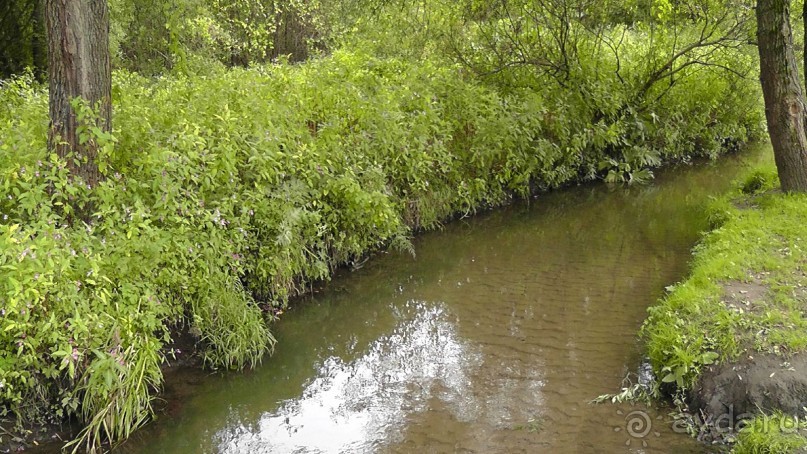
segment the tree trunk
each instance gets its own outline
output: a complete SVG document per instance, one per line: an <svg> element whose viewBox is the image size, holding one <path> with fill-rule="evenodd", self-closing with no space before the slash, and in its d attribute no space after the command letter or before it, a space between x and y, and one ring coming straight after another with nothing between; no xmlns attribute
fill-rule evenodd
<svg viewBox="0 0 807 454"><path fill-rule="evenodd" d="M32 26L32 40L31 45L34 74L39 81L44 82L47 76L47 66L48 62L47 55L47 44L44 5L44 0L33 0L33 5L32 18L31 22Z"/></svg>
<svg viewBox="0 0 807 454"><path fill-rule="evenodd" d="M95 140L85 140L81 143L78 133L78 117L71 103L76 98L81 98L89 103L97 116L93 123L104 131L111 130L111 83L109 45L109 21L107 0L46 0L46 20L48 32L49 81L49 108L51 123L48 145L62 158L66 158L70 172L75 177L83 179L84 183L94 187L102 179L96 162L98 151Z"/></svg>
<svg viewBox="0 0 807 454"><path fill-rule="evenodd" d="M760 58L762 88L765 102L767 123L775 155L775 159L782 188L786 192L807 192L807 133L805 129L805 114L807 110L801 86L793 45L789 14L790 0L758 0L757 7L758 43Z"/></svg>

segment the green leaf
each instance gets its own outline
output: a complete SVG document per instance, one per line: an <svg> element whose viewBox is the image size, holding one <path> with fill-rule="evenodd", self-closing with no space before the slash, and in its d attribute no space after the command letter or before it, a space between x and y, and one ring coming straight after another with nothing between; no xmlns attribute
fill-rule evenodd
<svg viewBox="0 0 807 454"><path fill-rule="evenodd" d="M668 374L662 378L662 382L665 383L670 383L675 382L677 378L675 374L671 373Z"/></svg>

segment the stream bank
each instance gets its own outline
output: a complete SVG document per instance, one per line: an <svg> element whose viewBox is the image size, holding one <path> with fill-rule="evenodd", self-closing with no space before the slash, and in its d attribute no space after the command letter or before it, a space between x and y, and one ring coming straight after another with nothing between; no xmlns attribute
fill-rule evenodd
<svg viewBox="0 0 807 454"><path fill-rule="evenodd" d="M802 238L807 238L807 195L783 195L779 190L775 167L769 163L748 172L734 190L714 201L710 209L711 230L695 249L692 270L686 280L674 286L664 300L650 310L650 316L643 328L652 365L657 376L687 398L692 412L699 415L701 439L736 443L735 452L793 452L807 445L804 435L807 400L807 285L807 256Z"/></svg>

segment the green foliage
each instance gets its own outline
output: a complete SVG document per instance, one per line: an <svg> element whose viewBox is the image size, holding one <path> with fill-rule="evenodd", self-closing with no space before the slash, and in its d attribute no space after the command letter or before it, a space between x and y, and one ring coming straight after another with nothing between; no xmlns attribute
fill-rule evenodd
<svg viewBox="0 0 807 454"><path fill-rule="evenodd" d="M192 324L194 333L201 335L201 341L210 347L202 352L205 365L214 368L223 368L238 369L245 366L254 367L259 363L264 353L274 345L275 341L269 332L260 311L249 294L244 291L238 279L231 283L217 283L210 286L208 294L203 294L191 302Z"/></svg>
<svg viewBox="0 0 807 454"><path fill-rule="evenodd" d="M799 452L807 446L807 439L804 434L807 427L804 421L778 413L770 415L760 415L746 425L738 434L738 443L731 452L738 454L766 454Z"/></svg>
<svg viewBox="0 0 807 454"><path fill-rule="evenodd" d="M604 394L597 397L591 401L592 404L613 403L632 403L630 404L642 403L650 405L661 397L659 387L657 382L653 381L649 383L632 383L629 376L623 381L623 385L620 392L611 394Z"/></svg>
<svg viewBox="0 0 807 454"><path fill-rule="evenodd" d="M771 189L774 185L778 185L778 178L774 169L759 169L749 174L742 183L741 190L742 194L754 194L764 190Z"/></svg>
<svg viewBox="0 0 807 454"><path fill-rule="evenodd" d="M684 1L592 2L585 0L566 0L559 2L481 2L477 0L416 2L399 0L373 3L377 13L357 19L354 33L345 39L346 45L371 50L374 54L410 58L433 58L458 64L501 93L518 93L525 90L539 93L545 116L540 136L562 147L561 154L579 160L575 165L585 177L604 175L609 182L643 182L653 177L651 169L668 160L685 159L697 154L710 156L757 136L764 118L759 106L757 49L747 44L752 33L753 11L749 2Z"/></svg>
<svg viewBox="0 0 807 454"><path fill-rule="evenodd" d="M702 366L712 365L719 356L717 353L709 351L695 356L688 356L686 351L676 350L674 358L678 361L672 361L669 365L665 366L661 369L662 374L661 383L674 383L680 388L684 388L689 385L686 381L689 377L698 375Z"/></svg>
<svg viewBox="0 0 807 454"><path fill-rule="evenodd" d="M329 29L328 17L320 1L296 0L282 2L271 0L111 0L111 47L115 66L149 74L158 74L173 70L180 73L196 74L205 71L205 66L217 63L233 66L246 66L280 58L288 58L292 61L302 61L322 46Z"/></svg>
<svg viewBox="0 0 807 454"><path fill-rule="evenodd" d="M650 309L650 315L643 328L649 355L655 371L666 382L675 383L678 389L686 391L695 384L704 366L718 361L723 362L737 358L741 353L758 351L774 353L803 351L807 346L807 322L802 318L803 303L794 291L807 283L799 271L805 254L800 245L801 239L807 236L807 230L801 220L807 213L807 200L802 196L790 196L769 192L762 194L741 196L741 192L748 192L749 184L757 190L774 186L775 169L768 167L750 173L738 186L738 192L714 203L712 219L717 228L708 234L695 251L694 266L687 280L671 288L671 293L658 305ZM732 283L748 283L765 287L767 292L759 300L734 302L729 295Z"/></svg>
<svg viewBox="0 0 807 454"><path fill-rule="evenodd" d="M717 67L706 67L666 88L651 87L639 97L634 83L622 84L614 72L617 61L606 53L587 53L597 42L581 40L581 65L568 85L559 85L553 76L517 68L480 80L445 55L444 38L465 14L448 3L421 10L407 4L397 10L378 3L378 21L356 16L363 2L343 4L290 3L307 25L325 17L343 20L331 43L352 43L354 48L296 66L277 64L227 70L211 61L244 66L273 56L279 22L270 22L273 2L116 2L112 4L114 42L120 64L149 74L177 68L170 77L150 78L123 70L114 73L112 134L95 129L91 107L77 101L82 139L100 145L98 165L104 179L92 189L71 178L65 162L47 151L47 94L26 75L5 81L0 88L0 310L0 407L23 420L77 415L87 426L74 448L96 447L102 439L121 440L149 417L172 335L182 328L196 336L203 360L209 368L235 369L255 365L275 343L265 323L314 280L327 279L336 267L387 245L411 250L408 240L414 230L435 228L452 215L500 204L535 191L595 178L638 183L652 176L652 167L698 155L713 156L759 132L761 117L756 86ZM655 48L647 44L647 29L610 29L627 37L619 61L627 74L639 70ZM672 372L677 382L710 360L698 347L685 346ZM725 51L741 70L752 63L742 52ZM385 33L401 33L402 50Z"/></svg>
<svg viewBox="0 0 807 454"><path fill-rule="evenodd" d="M0 79L24 73L30 71L34 72L39 79L44 79L47 69L47 48L44 9L44 2L37 0L5 0L0 5Z"/></svg>

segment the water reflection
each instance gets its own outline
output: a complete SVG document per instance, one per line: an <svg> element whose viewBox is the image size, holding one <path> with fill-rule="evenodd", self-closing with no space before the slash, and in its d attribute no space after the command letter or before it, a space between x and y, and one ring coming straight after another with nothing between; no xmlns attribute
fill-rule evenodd
<svg viewBox="0 0 807 454"><path fill-rule="evenodd" d="M458 420L473 420L479 416L470 391L468 371L481 365L481 354L457 336L456 329L443 304L432 305L413 301L407 303L404 316L415 315L412 319L400 321L393 334L375 340L364 355L354 361L347 362L336 356L327 357L319 367L315 379L305 387L300 398L285 401L278 410L264 414L256 423L249 421L234 421L215 435L218 451L225 453L368 452L382 444L403 439L402 432L407 415L427 410L432 399L440 399L451 404Z"/></svg>

